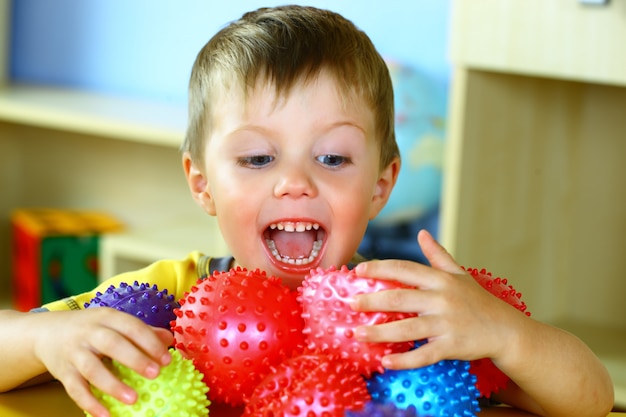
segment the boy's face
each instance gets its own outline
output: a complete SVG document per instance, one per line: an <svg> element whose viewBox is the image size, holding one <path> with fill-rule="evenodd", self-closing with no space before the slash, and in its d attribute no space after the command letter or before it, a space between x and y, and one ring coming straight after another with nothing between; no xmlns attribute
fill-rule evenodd
<svg viewBox="0 0 626 417"><path fill-rule="evenodd" d="M379 168L379 146L375 136L374 117L369 107L356 100L341 100L333 78L323 72L314 82L297 84L287 97L276 98L273 85L259 84L246 99L236 94L225 94L215 107L212 132L206 141L205 158L202 166L194 166L187 154L184 158L185 171L194 197L209 214L216 215L223 236L238 264L249 269L259 268L282 279L284 283L293 288L297 287L311 268L347 264L359 246L369 220L376 216L386 202L395 182L400 164L398 159L381 172Z"/></svg>

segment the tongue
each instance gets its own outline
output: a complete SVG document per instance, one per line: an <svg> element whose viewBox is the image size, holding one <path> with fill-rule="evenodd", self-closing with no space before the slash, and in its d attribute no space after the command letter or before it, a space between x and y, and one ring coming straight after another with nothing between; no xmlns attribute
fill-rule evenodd
<svg viewBox="0 0 626 417"><path fill-rule="evenodd" d="M281 256L285 256L293 259L304 258L308 258L312 250L317 233L315 231L295 232L287 232L276 230L272 230L270 233L270 237L274 242L278 251Z"/></svg>

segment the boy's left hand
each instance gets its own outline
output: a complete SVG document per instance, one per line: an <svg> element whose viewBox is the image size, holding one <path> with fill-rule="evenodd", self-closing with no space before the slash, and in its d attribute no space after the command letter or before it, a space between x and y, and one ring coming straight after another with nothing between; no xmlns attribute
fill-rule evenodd
<svg viewBox="0 0 626 417"><path fill-rule="evenodd" d="M355 271L359 276L398 281L415 288L384 291L356 296L351 306L356 311L414 312L419 316L380 325L359 327L356 333L357 339L366 342L394 342L429 339L427 343L409 352L389 355L383 358L382 365L389 369L406 369L426 366L444 359L472 360L487 357L495 360L504 354L517 326L512 323L525 317L507 303L496 298L482 287L456 263L450 254L426 231L421 231L418 235L419 244L432 267L409 261L395 260L382 260L365 262L356 266Z"/></svg>

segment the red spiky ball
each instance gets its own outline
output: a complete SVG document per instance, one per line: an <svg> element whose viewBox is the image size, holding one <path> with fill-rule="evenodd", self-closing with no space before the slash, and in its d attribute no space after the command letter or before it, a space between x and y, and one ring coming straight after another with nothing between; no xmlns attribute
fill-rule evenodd
<svg viewBox="0 0 626 417"><path fill-rule="evenodd" d="M484 269L479 270L475 268L468 268L466 269L481 286L495 296L501 299L525 314L527 316L531 316L530 312L527 312L527 307L524 301L521 300L522 294L516 291L514 287L508 284L508 279L497 277L494 278L490 272L488 272Z"/></svg>
<svg viewBox="0 0 626 417"><path fill-rule="evenodd" d="M343 417L345 412L350 410L357 411L362 409L367 402L371 400L364 377L357 372L350 364L325 354L307 352L307 353L292 357L277 366L272 368L272 372L256 387L251 398L246 406L242 417L304 416L309 417Z"/></svg>
<svg viewBox="0 0 626 417"><path fill-rule="evenodd" d="M516 291L514 287L508 284L508 280L498 277L493 278L492 274L484 269L479 270L475 268L466 268L473 278L486 290L495 296L511 305L527 316L530 316L525 303L521 300L522 294ZM477 376L477 381L476 386L482 396L489 398L491 394L496 393L505 388L510 380L489 358L475 360L470 362L470 372Z"/></svg>
<svg viewBox="0 0 626 417"><path fill-rule="evenodd" d="M351 298L359 294L409 287L394 281L390 281L360 277L343 265L338 271L334 266L327 269L317 268L308 274L298 289L299 295L298 299L302 305L307 348L334 355L353 364L359 372L368 377L375 371L384 372L380 359L387 354L405 352L413 348L413 341L398 343L366 343L357 341L354 337L354 331L358 326L380 324L415 316L411 313L381 312L355 312L349 305Z"/></svg>
<svg viewBox="0 0 626 417"><path fill-rule="evenodd" d="M184 357L192 359L197 369L205 375L204 381L210 388L209 397L212 401L225 403L236 406L241 405L248 399L256 385L270 372L271 366L275 366L285 359L301 352L304 346L303 323L295 292L291 292L279 279L258 270L250 271L238 267L227 272L217 273L198 283L180 301L181 307L175 311L176 318L172 323L175 339L175 346Z"/></svg>

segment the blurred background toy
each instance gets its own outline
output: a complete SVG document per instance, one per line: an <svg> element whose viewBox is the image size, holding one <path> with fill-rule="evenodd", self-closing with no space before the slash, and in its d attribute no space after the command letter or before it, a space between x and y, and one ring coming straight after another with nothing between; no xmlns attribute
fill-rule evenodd
<svg viewBox="0 0 626 417"><path fill-rule="evenodd" d="M369 224L364 238L359 248L359 253L370 259L383 259L392 258L412 260L426 264L427 262L416 240L417 231L424 228L437 237L439 226L439 213L445 144L448 95L448 82L446 78L438 77L404 60L386 59L394 89L395 121L395 134L402 158L402 164L396 184L387 204L378 216Z"/></svg>
<svg viewBox="0 0 626 417"><path fill-rule="evenodd" d="M15 209L11 216L13 277L12 281L14 306L17 310L26 311L50 302L93 289L97 285L99 241L100 235L105 232L116 232L122 229L121 223L110 215L101 212L43 208Z"/></svg>

